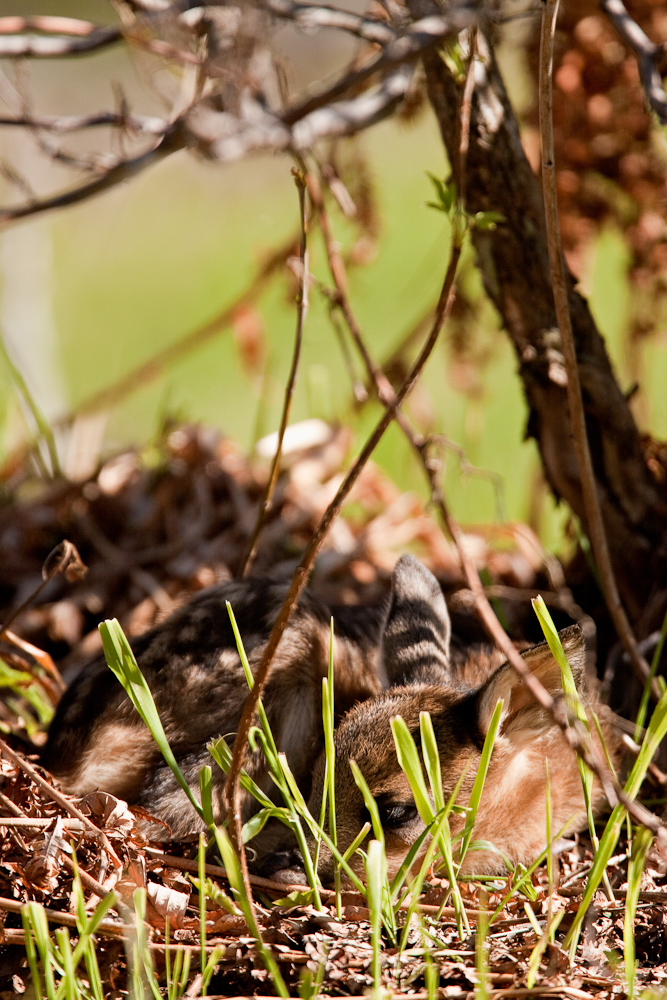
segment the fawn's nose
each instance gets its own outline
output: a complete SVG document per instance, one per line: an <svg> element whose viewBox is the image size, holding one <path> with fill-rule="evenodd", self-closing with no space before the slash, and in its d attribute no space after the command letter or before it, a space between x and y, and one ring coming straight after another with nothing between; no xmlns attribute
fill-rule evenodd
<svg viewBox="0 0 667 1000"><path fill-rule="evenodd" d="M288 850L276 851L266 855L256 867L259 875L287 885L308 885L301 855L297 848Z"/></svg>

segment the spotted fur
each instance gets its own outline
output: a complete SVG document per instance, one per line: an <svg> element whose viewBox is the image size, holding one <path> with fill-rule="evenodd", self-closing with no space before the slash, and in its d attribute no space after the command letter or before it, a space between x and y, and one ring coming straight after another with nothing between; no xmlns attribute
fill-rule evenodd
<svg viewBox="0 0 667 1000"><path fill-rule="evenodd" d="M576 759L554 723L528 696L510 667L491 652L478 650L466 663L453 653L450 618L438 582L414 557L404 555L396 565L388 601L377 607L329 608L307 592L299 603L274 659L263 701L278 748L283 751L314 815L319 815L324 771L320 684L328 669L331 615L335 619L336 783L337 829L343 849L354 839L365 819L364 805L348 764L356 759L378 803L385 822L389 869L395 871L422 828L405 778L397 764L390 727L391 717L401 715L413 732L418 733L420 711L431 712L439 749L446 798L463 772L462 804L470 793L490 717L499 696L504 699L503 717L473 835L496 846L472 856L469 866L481 871L503 870L503 857L529 864L545 844L545 760L550 764L554 829L582 824L583 803ZM285 597L286 587L267 578L210 587L132 644L155 701L176 760L196 793L201 765L212 762L206 745L219 735L233 739L248 691L224 602L232 603L253 672L257 669L272 624ZM41 761L69 791L79 795L100 788L138 804L181 837L197 830L198 820L120 685L100 657L89 664L61 699ZM522 654L545 686L555 695L561 694L560 671L544 643ZM584 694L584 649L581 631L575 626L561 634L579 687ZM246 768L269 795L274 788L259 751L251 756ZM213 789L216 820L224 819L224 775L214 766ZM256 847L260 858L275 848L275 832L266 832ZM325 850L319 858L323 875L330 878L332 861ZM257 806L248 795L241 805L245 821ZM605 716L604 733L614 753L615 741ZM590 706L600 708L593 695Z"/></svg>

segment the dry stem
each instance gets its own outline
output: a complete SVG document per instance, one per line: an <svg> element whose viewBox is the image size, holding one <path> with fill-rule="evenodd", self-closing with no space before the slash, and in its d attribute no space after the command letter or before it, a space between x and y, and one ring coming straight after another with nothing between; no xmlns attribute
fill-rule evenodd
<svg viewBox="0 0 667 1000"><path fill-rule="evenodd" d="M574 448L579 470L589 536L605 600L616 629L640 682L644 685L649 675L649 667L638 646L620 598L613 570L597 492L588 439L568 297L568 285L559 228L553 136L552 93L553 42L559 0L545 0L541 32L539 98L543 185L547 238L555 307L567 377L567 389ZM655 679L652 684L652 693L657 702L660 696L660 690Z"/></svg>
<svg viewBox="0 0 667 1000"><path fill-rule="evenodd" d="M553 718L569 743L596 775L611 807L621 803L636 822L644 825L657 834L664 847L667 842L664 827L659 819L644 807L627 796L604 763L593 754L585 739L570 723L562 702L556 700L530 671L499 621L488 599L476 567L466 551L463 533L460 526L448 509L437 480L437 464L428 457L429 441L417 436L403 418L399 424L423 466L429 483L431 498L456 546L464 573L475 598L478 613L489 635L518 674L534 698ZM332 277L336 285L339 305L355 342L360 348L370 379L375 385L379 398L395 412L400 403L386 378L373 363L366 348L346 294L346 281L341 280L340 259L334 257L332 235L323 207L317 209L325 224L323 230ZM469 112L465 113L465 106L469 107L472 99L471 72L472 62L471 58L464 94L464 106L462 110L460 146L461 176L465 175L465 163L468 145ZM474 42L471 50L474 54Z"/></svg>
<svg viewBox="0 0 667 1000"><path fill-rule="evenodd" d="M621 0L601 0L600 6L624 41L633 51L637 60L640 79L649 105L663 125L667 123L667 100L660 70L660 65L664 55L664 46L652 42L628 12Z"/></svg>
<svg viewBox="0 0 667 1000"><path fill-rule="evenodd" d="M103 844L117 870L122 868L121 863L108 839L107 835L79 810L69 798L57 790L39 774L37 770L22 756L16 753L8 746L4 740L0 739L0 753L8 758L18 767L54 801L58 803L64 810L81 822L87 831Z"/></svg>
<svg viewBox="0 0 667 1000"><path fill-rule="evenodd" d="M292 170L298 193L300 221L300 250L297 301L297 315L294 348L290 370L286 384L283 405L276 449L265 491L259 510L257 519L239 575L244 578L250 573L256 554L260 534L271 508L281 460L284 437L288 422L295 386L302 345L303 330L308 309L308 288L309 268L307 242L307 221L305 200L307 181L307 173L304 166Z"/></svg>
<svg viewBox="0 0 667 1000"><path fill-rule="evenodd" d="M255 684L246 701L233 747L231 764L225 791L227 813L230 818L230 830L235 848L240 859L248 899L252 900L245 850L242 840L242 820L240 804L240 779L249 731L265 686L269 669L293 610L306 584L310 570L334 520L338 515L360 474L392 420L396 409L412 389L432 351L453 302L454 281L461 251L460 246L453 242L450 257L431 329L424 346L397 394L394 406L388 406L323 516L297 567L288 593L268 639L255 679Z"/></svg>

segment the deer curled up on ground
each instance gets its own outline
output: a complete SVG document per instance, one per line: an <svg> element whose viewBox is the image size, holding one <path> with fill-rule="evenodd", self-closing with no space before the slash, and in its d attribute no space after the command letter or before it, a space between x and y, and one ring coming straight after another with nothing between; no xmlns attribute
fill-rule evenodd
<svg viewBox="0 0 667 1000"><path fill-rule="evenodd" d="M458 665L450 653L452 625L437 579L411 555L402 556L394 569L389 598L381 607L327 607L306 592L294 613L273 662L263 700L273 734L315 816L319 817L324 777L321 681L328 671L331 615L334 619L336 829L341 853L353 842L368 816L348 762L354 758L376 800L385 833L388 870L391 878L423 829L408 782L398 763L390 724L392 717L401 716L419 744L419 712L429 711L438 745L445 801L464 773L458 803L465 806L474 781L486 732L499 698L504 703L472 837L494 846L466 854L464 872L489 873L504 872L505 862L530 864L546 846L546 760L549 766L552 831L581 829L586 823L578 760L550 715L533 700L512 668L494 653L478 653ZM206 745L219 736L234 737L248 689L225 605L231 602L253 671L288 587L270 579L252 579L215 586L201 593L131 645L150 688L177 763L197 795L199 768L213 763ZM79 796L100 788L139 806L182 838L202 825L135 709L101 656L84 669L61 699L41 761L66 790ZM608 711L585 689L584 642L578 625L559 633L587 711L597 711L608 751L618 753ZM561 673L545 642L521 653L526 663L552 696L562 696ZM272 871L287 852L270 824L252 841L259 871ZM248 755L245 768L268 795L276 791L259 750ZM216 822L224 819L223 791L226 777L214 764L213 799ZM333 859L325 849L319 855L319 872L325 883L333 879ZM244 792L243 821L259 808L255 800ZM603 804L598 783L593 785L593 807ZM451 816L452 830L463 821ZM352 868L363 870L359 855Z"/></svg>

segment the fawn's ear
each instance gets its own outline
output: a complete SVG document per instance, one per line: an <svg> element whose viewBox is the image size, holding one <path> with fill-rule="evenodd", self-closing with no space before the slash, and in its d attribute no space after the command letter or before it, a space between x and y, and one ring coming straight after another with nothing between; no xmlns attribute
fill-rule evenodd
<svg viewBox="0 0 667 1000"><path fill-rule="evenodd" d="M382 659L390 686L420 683L443 683L449 675L449 664L451 625L443 593L435 577L413 556L408 554L400 558L393 572L390 598L382 634Z"/></svg>
<svg viewBox="0 0 667 1000"><path fill-rule="evenodd" d="M499 732L517 737L524 733L530 739L538 732L553 725L551 716L537 703L509 663L505 663L482 687L478 696L478 721L481 734L486 735L498 699L503 699L503 713ZM553 697L561 696L563 692L560 668L546 642L523 651L521 656L533 674ZM570 665L577 689L583 692L585 675L585 646L583 634L579 625L574 625L561 631L559 635L566 657Z"/></svg>

